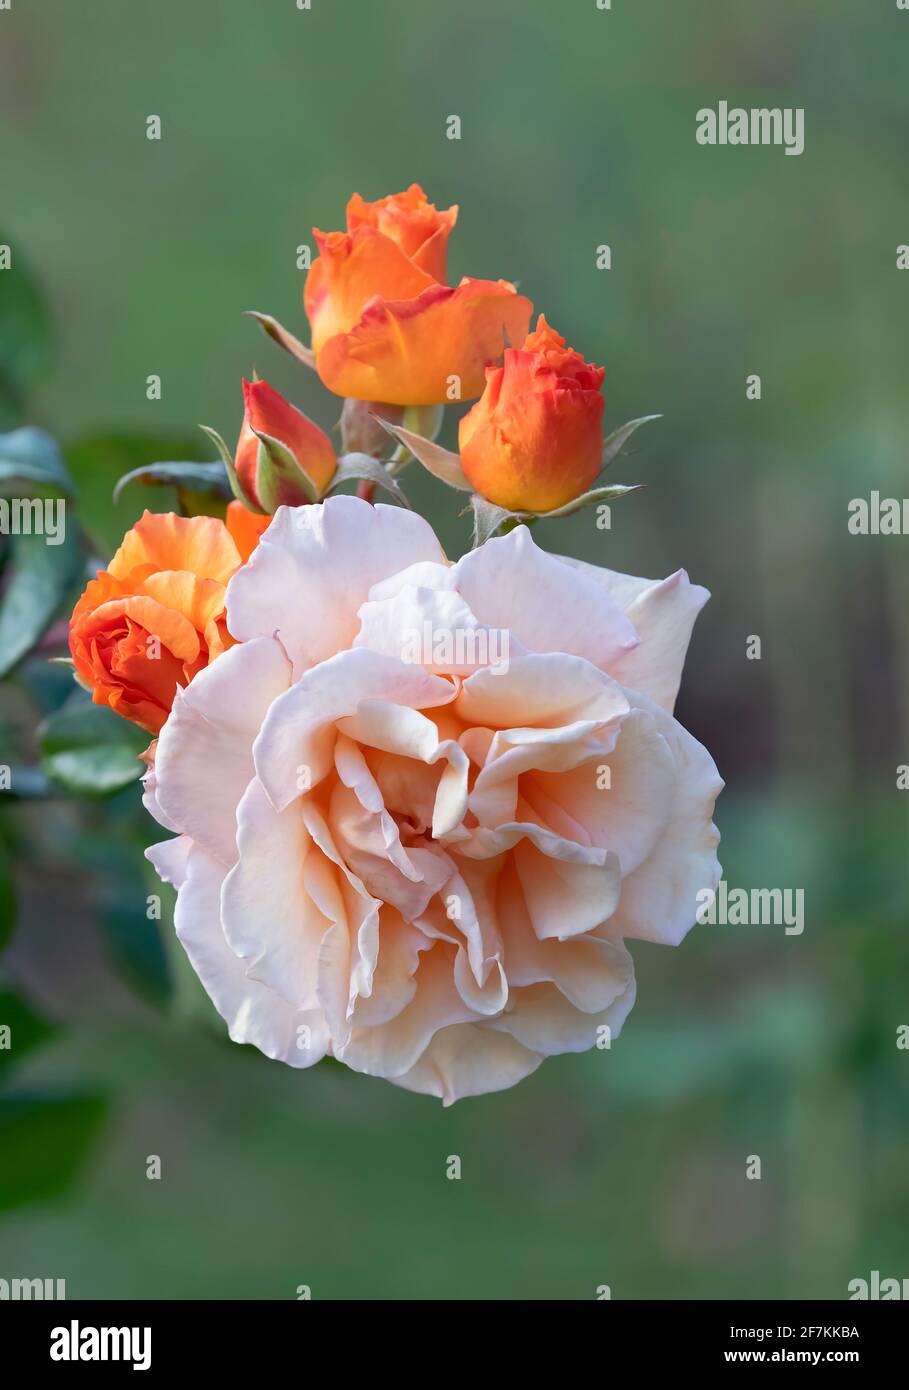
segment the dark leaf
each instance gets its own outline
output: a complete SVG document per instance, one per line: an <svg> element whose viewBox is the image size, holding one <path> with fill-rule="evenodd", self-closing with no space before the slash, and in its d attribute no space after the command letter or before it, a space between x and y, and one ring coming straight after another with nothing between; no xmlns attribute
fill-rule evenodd
<svg viewBox="0 0 909 1390"><path fill-rule="evenodd" d="M203 462L210 451L194 433L186 436L152 436L121 434L83 436L65 448L65 454L79 492L79 521L99 556L107 560L119 546L124 534L134 523L139 513L138 499L131 495L117 503L113 500L114 489L123 475L170 457ZM176 489L163 485L143 497L144 508L154 512L167 512L179 509Z"/></svg>
<svg viewBox="0 0 909 1390"><path fill-rule="evenodd" d="M14 1066L30 1052L52 1036L55 1030L35 1013L20 995L4 986L0 991L0 1030L9 1029L8 1038L5 1032L0 1033L0 1079L4 1079Z"/></svg>
<svg viewBox="0 0 909 1390"><path fill-rule="evenodd" d="M82 562L78 542L70 525L61 544L47 544L44 537L37 535L12 537L11 573L7 580L0 607L0 677L5 676L27 652L34 647L58 612L64 598L80 572Z"/></svg>
<svg viewBox="0 0 909 1390"><path fill-rule="evenodd" d="M106 1101L97 1095L50 1097L38 1095L0 1097L0 1210L6 1210L29 1202L42 1201L62 1195L73 1185L99 1132L106 1113Z"/></svg>
<svg viewBox="0 0 909 1390"><path fill-rule="evenodd" d="M0 436L0 491L8 495L25 485L30 489L36 484L70 496L73 492L73 484L56 441L43 430L32 427L24 427Z"/></svg>
<svg viewBox="0 0 909 1390"><path fill-rule="evenodd" d="M138 758L150 741L149 735L105 706L95 705L87 698L77 697L45 721L39 732L42 766L49 777L69 791L80 795L109 796L141 777L145 767Z"/></svg>
<svg viewBox="0 0 909 1390"><path fill-rule="evenodd" d="M125 487L134 482L140 482L147 485L172 486L178 489L205 495L209 494L220 499L230 499L233 493L225 467L221 462L198 463L194 462L158 462L136 468L119 479L112 494L113 503L117 504Z"/></svg>
<svg viewBox="0 0 909 1390"><path fill-rule="evenodd" d="M15 888L10 857L5 845L0 841L0 952L4 949L13 935L16 918L16 905Z"/></svg>
<svg viewBox="0 0 909 1390"><path fill-rule="evenodd" d="M44 372L51 358L52 344L52 323L45 298L25 259L8 234L0 230L0 245L11 247L11 259L9 269L0 270L0 394L3 416L14 421L22 415L24 393Z"/></svg>

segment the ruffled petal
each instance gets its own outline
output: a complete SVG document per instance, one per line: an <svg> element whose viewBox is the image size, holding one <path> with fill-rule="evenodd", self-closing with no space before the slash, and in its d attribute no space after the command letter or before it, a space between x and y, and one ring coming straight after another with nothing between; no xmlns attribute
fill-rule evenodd
<svg viewBox="0 0 909 1390"><path fill-rule="evenodd" d="M660 582L625 575L565 557L565 563L609 595L611 601L621 608L638 633L640 641L634 649L620 655L608 665L609 672L625 686L641 691L671 713L674 707L686 654L696 617L709 598L709 590L691 583L686 572L681 569Z"/></svg>
<svg viewBox="0 0 909 1390"><path fill-rule="evenodd" d="M350 646L359 628L358 611L373 585L403 566L424 560L440 562L445 556L430 526L417 515L402 508L370 504L358 498L339 496L320 504L279 509L248 563L239 571L227 589L228 625L232 634L243 642L256 637L278 635L293 663L295 675Z"/></svg>
<svg viewBox="0 0 909 1390"><path fill-rule="evenodd" d="M236 860L236 808L254 773L252 745L268 709L290 681L290 666L280 644L268 636L233 648L199 674L176 698L171 714L159 736L155 758L156 803L168 823L186 832L226 869Z"/></svg>

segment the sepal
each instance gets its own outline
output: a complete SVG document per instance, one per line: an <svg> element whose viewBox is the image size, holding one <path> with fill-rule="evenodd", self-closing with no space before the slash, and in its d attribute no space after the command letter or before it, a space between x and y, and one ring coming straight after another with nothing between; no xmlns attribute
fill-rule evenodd
<svg viewBox="0 0 909 1390"><path fill-rule="evenodd" d="M254 319L266 335L309 368L316 370L316 360L314 352L286 329L273 316L254 311L245 311L246 315Z"/></svg>

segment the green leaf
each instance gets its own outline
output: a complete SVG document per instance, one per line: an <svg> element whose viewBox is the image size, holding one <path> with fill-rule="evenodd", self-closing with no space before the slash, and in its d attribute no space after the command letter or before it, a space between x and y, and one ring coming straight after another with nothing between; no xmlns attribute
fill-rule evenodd
<svg viewBox="0 0 909 1390"><path fill-rule="evenodd" d="M343 483L354 480L369 480L390 494L398 504L407 509L412 510L411 506L399 484L392 478L385 467L378 461L369 455L362 453L350 453L338 458L336 471L325 495L333 494Z"/></svg>
<svg viewBox="0 0 909 1390"><path fill-rule="evenodd" d="M82 560L77 540L70 525L65 531L62 543L57 545L46 544L44 536L12 536L12 573L0 603L0 677L5 676L37 643L58 612L65 596L81 570Z"/></svg>
<svg viewBox="0 0 909 1390"><path fill-rule="evenodd" d="M257 514L265 514L245 492L238 478L233 458L222 436L211 427L201 425L199 427L216 446L221 456L227 475L230 487L235 499Z"/></svg>
<svg viewBox="0 0 909 1390"><path fill-rule="evenodd" d="M310 368L315 370L316 362L315 354L273 317L256 311L245 311L246 315L254 319L268 336L286 351Z"/></svg>
<svg viewBox="0 0 909 1390"><path fill-rule="evenodd" d="M209 450L194 433L186 435L149 436L128 434L85 435L65 447L65 455L79 492L79 522L100 557L107 559L117 550L125 533L137 519L138 507L127 505L127 498L117 503L113 499L114 490L121 476L169 457L204 462ZM146 509L155 512L169 512L179 509L176 489L161 485L143 499Z"/></svg>
<svg viewBox="0 0 909 1390"><path fill-rule="evenodd" d="M570 515L589 505L613 501L627 494L641 489L644 485L615 485L596 488L584 493L561 506L546 512L512 511L499 507L477 494L472 495L471 502L474 514L474 533L473 548L477 548L487 540L504 531L510 530L521 524L529 525L540 520L554 519Z"/></svg>
<svg viewBox="0 0 909 1390"><path fill-rule="evenodd" d="M73 494L73 484L58 446L54 439L43 430L32 427L25 427L0 436L0 491L10 493L26 485L37 484L68 496Z"/></svg>
<svg viewBox="0 0 909 1390"><path fill-rule="evenodd" d="M193 462L158 462L133 469L118 480L113 492L113 502L117 504L125 487L134 482L159 486L173 486L180 492L187 490L195 493L210 494L220 499L230 499L233 494L228 475L222 462L199 463Z"/></svg>
<svg viewBox="0 0 909 1390"><path fill-rule="evenodd" d="M9 1048L0 1044L0 1079L4 1079L12 1067L54 1034L55 1029L38 1016L19 995L8 988L0 987L0 1028L9 1028Z"/></svg>
<svg viewBox="0 0 909 1390"><path fill-rule="evenodd" d="M161 918L149 917L149 893L161 898L161 884L151 867L133 845L115 848L107 855L102 886L101 928L114 962L131 986L150 1003L160 1007L169 999L173 987L162 935Z"/></svg>
<svg viewBox="0 0 909 1390"><path fill-rule="evenodd" d="M280 505L297 505L319 501L319 495L314 484L289 448L277 439L264 433L254 430L260 444L257 461L256 488L261 503L266 512L273 514Z"/></svg>
<svg viewBox="0 0 909 1390"><path fill-rule="evenodd" d="M10 786L0 791L0 799L7 799L12 801L27 800L42 800L53 794L55 789L43 771L37 767L10 765Z"/></svg>
<svg viewBox="0 0 909 1390"><path fill-rule="evenodd" d="M42 1201L64 1194L76 1179L100 1131L107 1109L105 1099L96 1095L53 1097L38 1095L18 1095L0 1098L0 1209L7 1210L27 1202Z"/></svg>
<svg viewBox="0 0 909 1390"><path fill-rule="evenodd" d="M5 845L0 841L0 952L6 947L14 932L16 916L16 901L12 865ZM0 1008L0 1022L4 1022Z"/></svg>
<svg viewBox="0 0 909 1390"><path fill-rule="evenodd" d="M601 467L605 468L619 452L630 437L641 425L660 419L661 415L649 415L629 422L619 427L604 440L601 462Z"/></svg>
<svg viewBox="0 0 909 1390"><path fill-rule="evenodd" d="M111 795L140 778L145 768L138 758L150 742L150 736L106 707L96 705L79 694L48 719L38 731L42 767L51 779L75 794L102 797Z"/></svg>
<svg viewBox="0 0 909 1390"><path fill-rule="evenodd" d="M0 270L0 394L7 409L2 413L14 424L24 415L24 394L46 370L52 354L52 323L46 300L20 249L4 231L0 230L0 245L11 247L10 269Z"/></svg>
<svg viewBox="0 0 909 1390"><path fill-rule="evenodd" d="M502 525L520 516L488 501L477 493L471 497L474 519L473 549L477 548L495 535Z"/></svg>
<svg viewBox="0 0 909 1390"><path fill-rule="evenodd" d="M544 513L518 513L512 514L522 519L551 519L571 515L589 505L616 500L625 495L642 489L645 485L641 484L631 485L622 485L618 484L595 488L582 494L560 507Z"/></svg>

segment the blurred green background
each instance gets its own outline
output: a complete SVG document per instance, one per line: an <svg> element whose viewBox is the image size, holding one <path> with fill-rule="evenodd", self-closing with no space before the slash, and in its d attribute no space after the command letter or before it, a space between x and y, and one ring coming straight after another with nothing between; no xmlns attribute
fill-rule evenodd
<svg viewBox="0 0 909 1390"><path fill-rule="evenodd" d="M132 522L146 497L134 487L112 512L108 492L118 473L148 458L212 456L195 425L213 424L232 442L241 421L240 376L254 367L328 428L339 404L240 314L262 309L305 337L296 249L315 226L339 228L352 189L372 199L419 179L437 205L461 204L449 273L514 278L572 344L606 367L607 425L659 411L611 473L649 487L613 507L613 530L597 531L592 512L538 530L541 544L637 574L664 575L681 566L714 592L692 644L678 715L712 750L728 783L717 810L730 886L805 888L807 929L800 938L773 927L699 927L678 950L635 944L639 1001L613 1050L555 1059L510 1093L442 1106L330 1064L299 1074L231 1044L203 1006L168 934L145 920L144 844L157 837L131 786L103 803L61 794L0 799L0 830L18 898L0 1005L21 1046L0 1054L0 1275L66 1278L69 1297L293 1298L302 1283L318 1298L592 1298L607 1283L614 1298L845 1298L850 1278L909 1275L909 1053L896 1048L897 1027L908 1023L907 806L896 768L909 760L909 539L848 534L849 499L906 493L909 273L896 270L896 246L909 241L907 174L909 19L891 0L612 0L496 0L427 5L416 0L245 0L16 0L0 17L0 240L13 243L19 279L0 274L0 424L38 423L61 439L98 555ZM69 694L69 675L41 652L21 664L0 692L0 762L35 765L35 725ZM695 112L719 102L805 108L806 152L696 145ZM404 484L455 554L468 543L454 493L408 472ZM762 375L762 401L745 399L748 374ZM162 117L162 141L145 139L147 115ZM163 1180L146 1179L147 1155L161 1155ZM463 1180L445 1179L450 1154L462 1156ZM448 115L461 116L462 140L445 139ZM762 660L745 659L748 636L762 637ZM162 400L145 399L151 373L162 376ZM598 245L612 247L612 270L596 269ZM762 1157L761 1181L744 1177L751 1154ZM4 885L0 917L10 929L14 909ZM44 299L23 287L26 262Z"/></svg>

